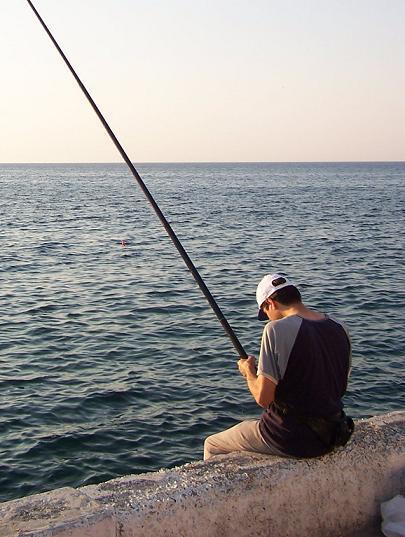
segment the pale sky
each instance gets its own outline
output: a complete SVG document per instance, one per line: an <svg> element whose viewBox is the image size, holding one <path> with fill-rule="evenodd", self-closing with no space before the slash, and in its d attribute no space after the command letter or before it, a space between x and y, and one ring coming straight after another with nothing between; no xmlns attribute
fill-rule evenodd
<svg viewBox="0 0 405 537"><path fill-rule="evenodd" d="M405 160L405 0L33 0L36 6L133 161L138 162L295 161L362 161ZM121 158L25 0L0 0L0 57L1 71L0 102L0 162L120 162Z"/></svg>

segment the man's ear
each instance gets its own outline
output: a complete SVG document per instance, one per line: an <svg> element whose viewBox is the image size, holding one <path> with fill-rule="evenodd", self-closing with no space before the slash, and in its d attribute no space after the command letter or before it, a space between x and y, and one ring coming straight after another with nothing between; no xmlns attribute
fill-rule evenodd
<svg viewBox="0 0 405 537"><path fill-rule="evenodd" d="M280 311L280 304L277 300L269 298L270 301L271 309L274 310Z"/></svg>

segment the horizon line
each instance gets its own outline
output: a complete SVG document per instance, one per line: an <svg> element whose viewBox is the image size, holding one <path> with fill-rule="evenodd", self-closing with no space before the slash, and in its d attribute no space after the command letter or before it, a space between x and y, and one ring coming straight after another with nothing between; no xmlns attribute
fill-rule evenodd
<svg viewBox="0 0 405 537"><path fill-rule="evenodd" d="M282 161L228 161L176 161L131 161L132 163L138 165L163 164L246 164L363 164L379 164L390 163L397 164L405 163L405 160L329 160L324 160L316 161L312 160ZM125 161L65 161L43 162L30 162L0 162L0 166L3 165L79 165L83 164L94 165L98 164L103 165L119 164L126 165Z"/></svg>

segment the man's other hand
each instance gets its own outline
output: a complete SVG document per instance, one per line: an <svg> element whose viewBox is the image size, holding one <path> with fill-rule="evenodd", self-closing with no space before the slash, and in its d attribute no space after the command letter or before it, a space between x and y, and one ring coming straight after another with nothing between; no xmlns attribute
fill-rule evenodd
<svg viewBox="0 0 405 537"><path fill-rule="evenodd" d="M248 378L256 377L257 366L256 365L256 358L253 356L248 355L247 359L240 359L238 362L238 367L240 372L243 377Z"/></svg>

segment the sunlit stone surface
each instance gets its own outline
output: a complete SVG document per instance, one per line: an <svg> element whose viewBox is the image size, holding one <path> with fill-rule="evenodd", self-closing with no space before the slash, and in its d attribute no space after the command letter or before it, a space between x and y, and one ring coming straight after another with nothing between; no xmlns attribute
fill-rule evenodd
<svg viewBox="0 0 405 537"><path fill-rule="evenodd" d="M183 536L204 537L272 536L277 537L317 536L328 537L348 536L352 534L378 535L379 503L405 491L405 411L387 414L356 422L356 434L347 446L321 458L306 460L283 459L251 454L238 454L218 457L208 462L196 462L169 470L146 474L128 476L97 485L86 486L78 489L66 488L0 504L0 536L41 537L59 536L68 537L176 537Z"/></svg>

